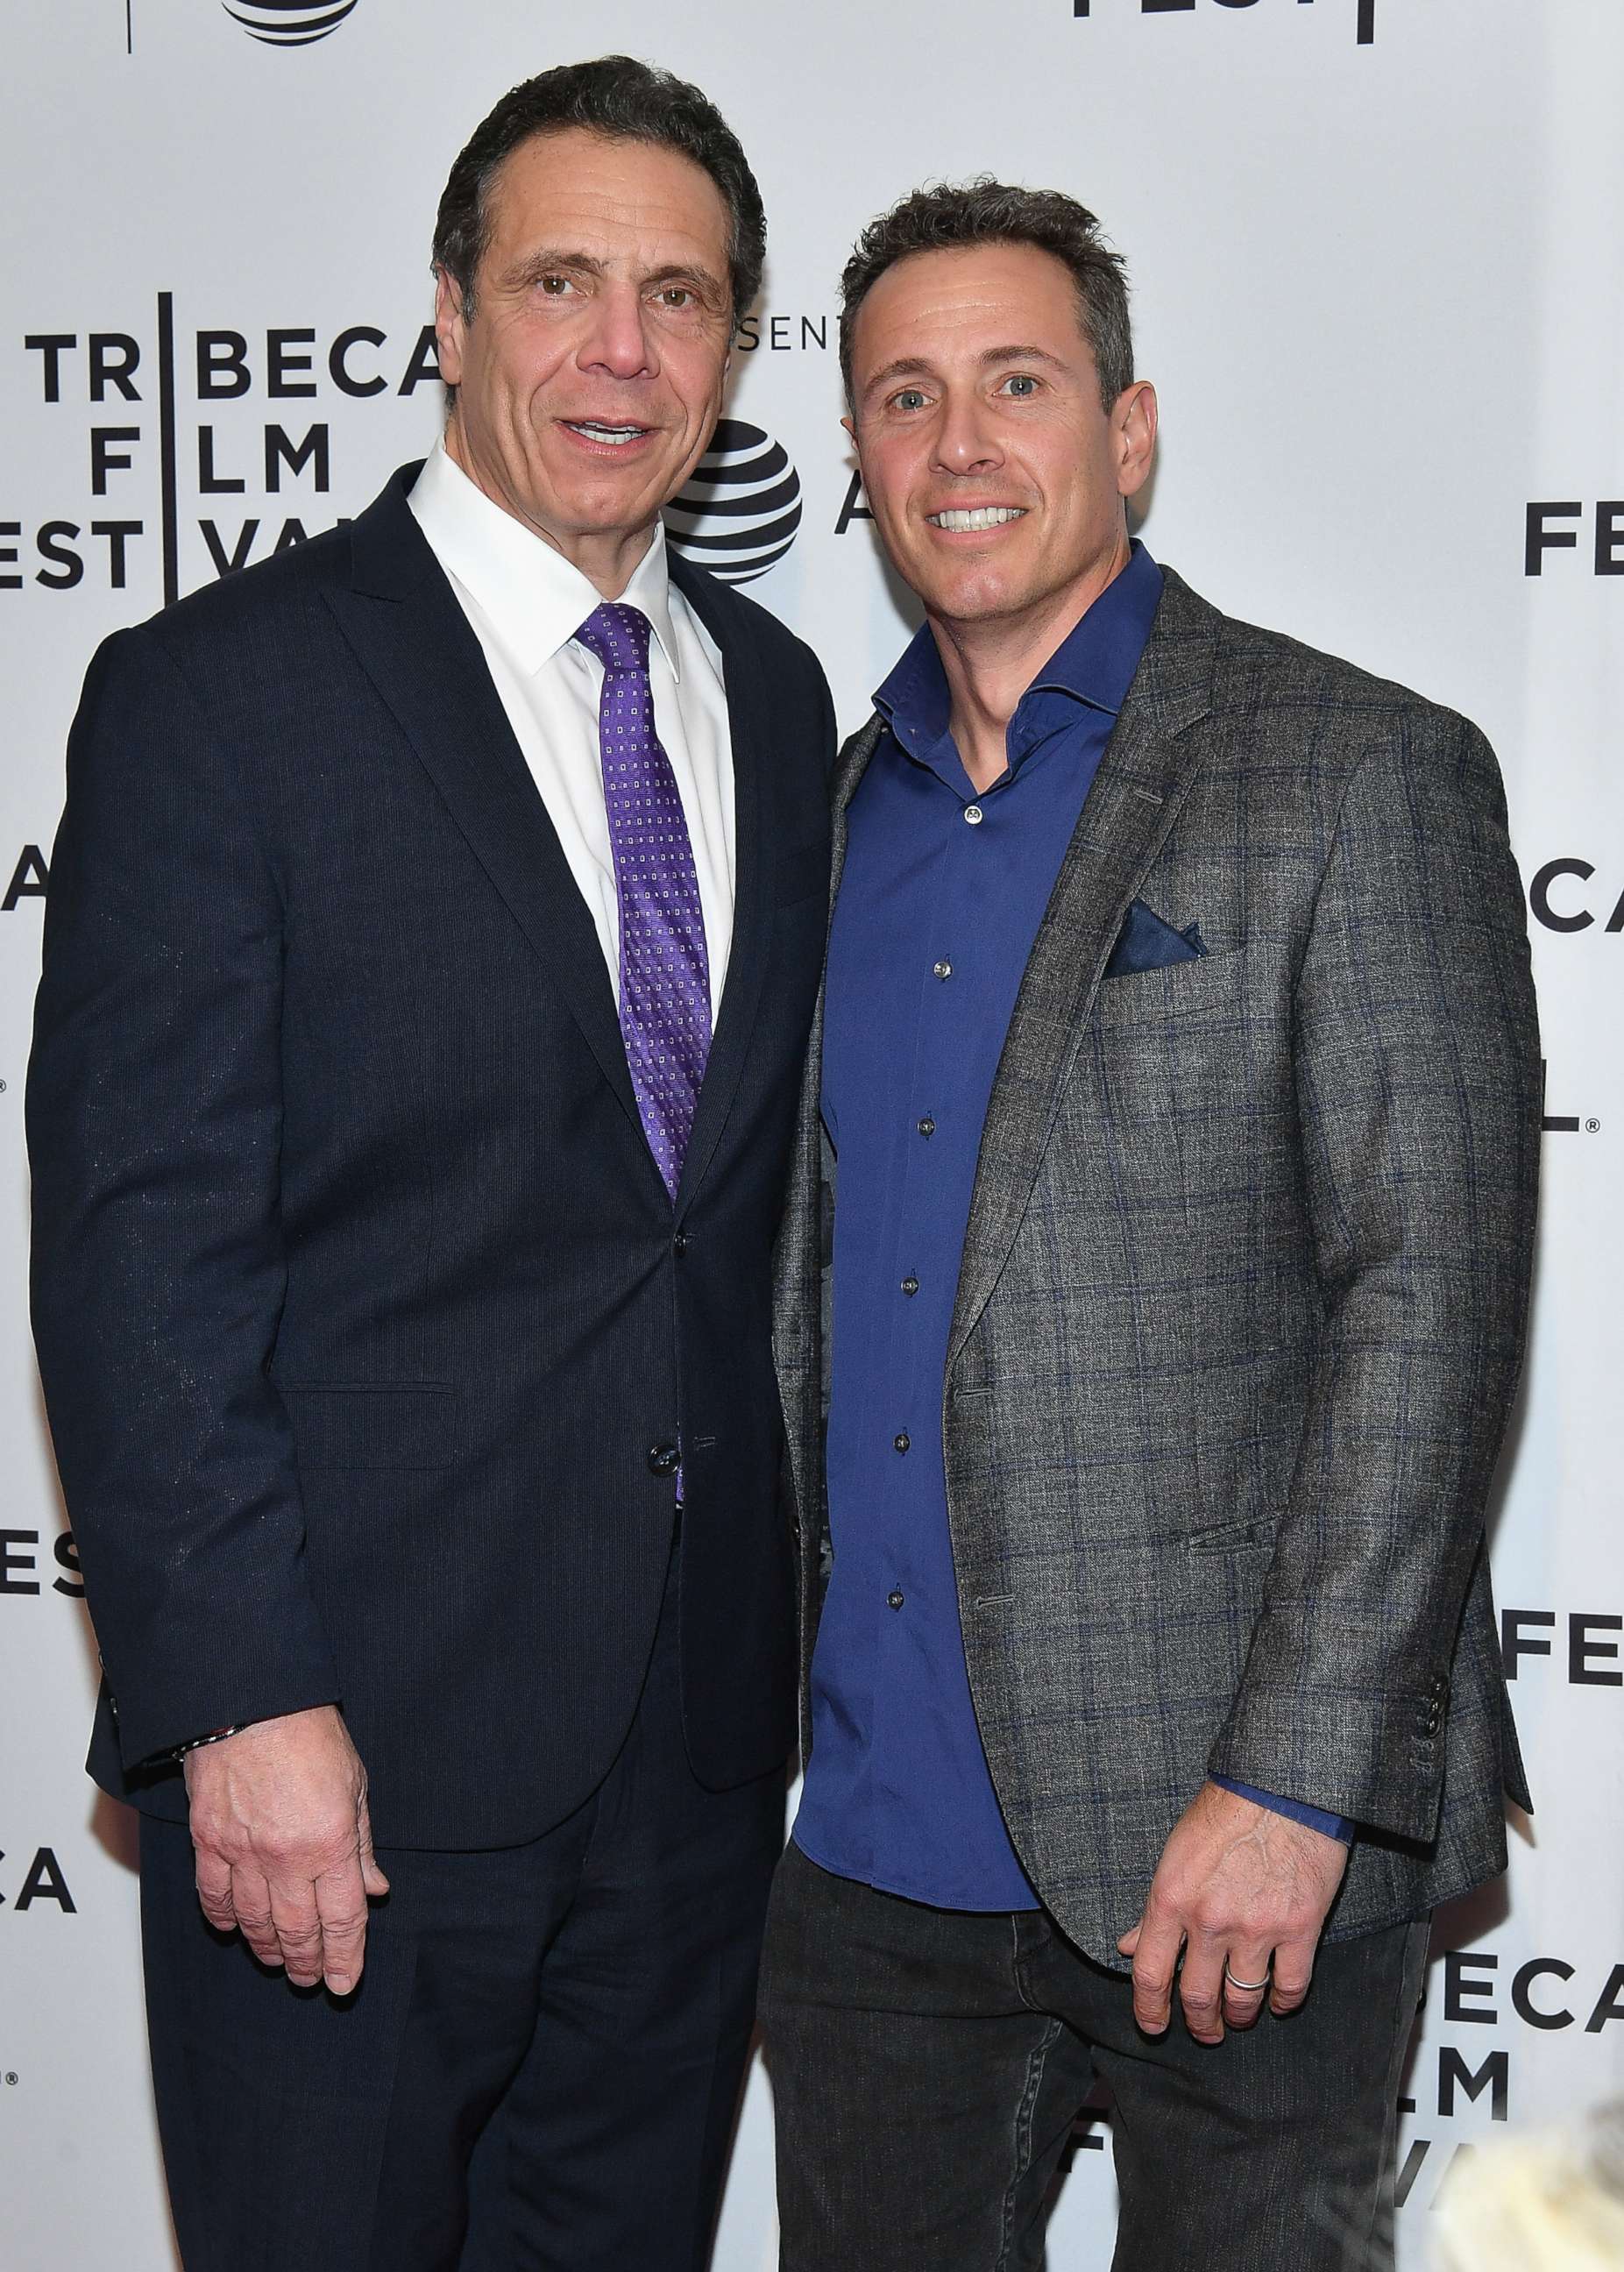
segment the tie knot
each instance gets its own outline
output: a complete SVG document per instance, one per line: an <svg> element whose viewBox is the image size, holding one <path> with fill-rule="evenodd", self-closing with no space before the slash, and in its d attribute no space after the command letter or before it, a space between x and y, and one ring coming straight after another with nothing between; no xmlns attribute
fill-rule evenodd
<svg viewBox="0 0 1624 2272"><path fill-rule="evenodd" d="M639 609L623 602L602 602L573 636L598 657L606 671L647 675L652 624Z"/></svg>

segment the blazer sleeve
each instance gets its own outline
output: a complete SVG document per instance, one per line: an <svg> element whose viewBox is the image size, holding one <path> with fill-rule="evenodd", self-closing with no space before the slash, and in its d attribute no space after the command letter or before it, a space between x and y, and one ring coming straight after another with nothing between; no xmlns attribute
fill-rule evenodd
<svg viewBox="0 0 1624 2272"><path fill-rule="evenodd" d="M34 1200L31 1308L54 1446L128 1768L205 1730L338 1700L339 1685L308 1581L301 1498L287 1418L266 1373L285 1292L279 1209L281 908L271 870L237 808L223 754L159 635L150 630L115 634L93 660L70 742L66 806L52 862L26 1110Z"/></svg>
<svg viewBox="0 0 1624 2272"><path fill-rule="evenodd" d="M1274 1790L1298 1791L1364 1824L1419 1842L1435 1835L1441 1790L1450 1669L1469 1585L1483 1544L1486 1502L1518 1381L1525 1337L1539 1160L1541 1065L1523 894L1508 841L1505 803L1494 754L1478 730L1444 712L1415 713L1362 758L1345 793L1296 987L1292 1048L1306 1192L1323 1298L1301 1447L1245 1671L1211 1769Z"/></svg>

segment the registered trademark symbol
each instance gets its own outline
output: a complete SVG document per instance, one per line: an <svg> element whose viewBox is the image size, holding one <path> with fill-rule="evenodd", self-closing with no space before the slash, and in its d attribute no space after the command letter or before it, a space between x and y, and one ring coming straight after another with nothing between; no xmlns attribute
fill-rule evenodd
<svg viewBox="0 0 1624 2272"><path fill-rule="evenodd" d="M4 2079L6 2087L15 2087L19 2081L19 2076L15 2071L6 2071Z"/></svg>
<svg viewBox="0 0 1624 2272"><path fill-rule="evenodd" d="M1599 1132L1601 1125L1599 1119L1595 1117L1590 1117L1584 1122L1586 1132L1592 1133Z"/></svg>

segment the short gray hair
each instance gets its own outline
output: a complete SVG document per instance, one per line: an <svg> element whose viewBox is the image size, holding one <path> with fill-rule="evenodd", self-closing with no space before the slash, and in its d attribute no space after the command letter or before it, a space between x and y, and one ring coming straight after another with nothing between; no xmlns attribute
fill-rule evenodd
<svg viewBox="0 0 1624 2272"><path fill-rule="evenodd" d="M1014 187L984 176L962 183L935 183L915 191L865 228L842 274L839 333L840 362L848 404L852 401L852 344L856 316L870 289L886 270L911 255L996 244L1030 244L1054 256L1071 271L1078 297L1081 328L1094 357L1104 405L1107 412L1135 377L1126 263L1104 240L1097 217L1064 192Z"/></svg>
<svg viewBox="0 0 1624 2272"><path fill-rule="evenodd" d="M510 90L482 121L454 163L440 202L434 235L433 268L455 280L466 314L472 315L477 271L489 239L489 191L501 168L515 151L538 136L577 128L605 137L651 143L684 155L711 176L727 208L729 280L735 318L748 308L759 288L764 259L766 226L759 191L743 151L715 106L695 86L657 67L618 54L551 69Z"/></svg>

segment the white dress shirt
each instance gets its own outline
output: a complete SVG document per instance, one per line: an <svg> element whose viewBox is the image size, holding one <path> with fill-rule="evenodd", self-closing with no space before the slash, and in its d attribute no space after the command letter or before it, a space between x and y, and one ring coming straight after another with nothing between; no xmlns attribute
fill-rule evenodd
<svg viewBox="0 0 1624 2272"><path fill-rule="evenodd" d="M603 667L572 635L602 602L587 576L488 497L458 467L440 443L429 456L410 494L410 507L480 642L505 711L599 935L618 1006L621 983L618 901L602 782L598 727ZM735 814L729 726L720 655L713 641L669 579L664 527L657 523L651 544L619 599L644 613L652 626L650 668L656 729L672 767L692 844L707 950L713 1021L719 1009L731 944L735 878Z"/></svg>

